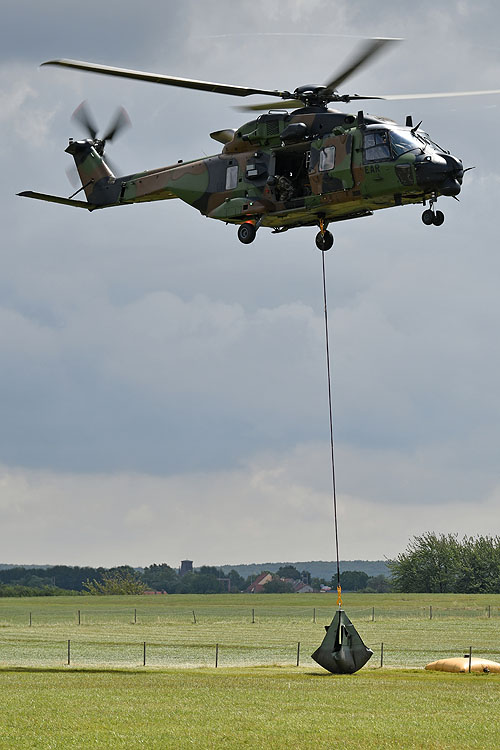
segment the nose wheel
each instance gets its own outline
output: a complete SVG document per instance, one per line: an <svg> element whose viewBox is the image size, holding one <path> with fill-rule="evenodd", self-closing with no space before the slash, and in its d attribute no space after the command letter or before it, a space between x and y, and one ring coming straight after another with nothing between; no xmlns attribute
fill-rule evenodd
<svg viewBox="0 0 500 750"><path fill-rule="evenodd" d="M430 209L426 209L422 214L422 220L425 225L430 226L430 225L441 226L444 222L445 218L443 212L439 211L439 210L435 212Z"/></svg>
<svg viewBox="0 0 500 750"><path fill-rule="evenodd" d="M433 225L440 226L444 223L445 217L443 212L439 210L435 211L434 208L434 204L437 198L433 197L429 202L430 208L423 211L421 218L423 223L427 226Z"/></svg>

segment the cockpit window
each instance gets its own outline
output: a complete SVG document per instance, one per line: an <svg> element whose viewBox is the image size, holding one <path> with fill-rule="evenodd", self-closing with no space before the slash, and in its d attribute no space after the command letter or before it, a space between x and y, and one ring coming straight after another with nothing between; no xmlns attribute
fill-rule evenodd
<svg viewBox="0 0 500 750"><path fill-rule="evenodd" d="M391 159L391 152L389 144L388 131L377 131L365 133L363 142L364 152L364 158L366 163L387 160Z"/></svg>
<svg viewBox="0 0 500 750"><path fill-rule="evenodd" d="M390 136L391 144L395 159L404 154L416 150L423 151L425 147L424 141L411 133L407 131L391 131Z"/></svg>

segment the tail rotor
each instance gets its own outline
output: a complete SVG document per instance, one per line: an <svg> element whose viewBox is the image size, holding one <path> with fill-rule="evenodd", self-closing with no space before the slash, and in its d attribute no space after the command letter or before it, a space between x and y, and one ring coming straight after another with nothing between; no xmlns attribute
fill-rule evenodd
<svg viewBox="0 0 500 750"><path fill-rule="evenodd" d="M87 102L83 101L75 110L72 115L71 120L79 124L88 135L93 142L94 147L99 154L103 156L106 142L111 141L117 136L131 125L130 119L126 111L123 107L118 107L105 135L101 138L97 138L99 129L96 125Z"/></svg>
<svg viewBox="0 0 500 750"><path fill-rule="evenodd" d="M105 144L112 141L131 125L130 119L126 111L123 107L118 107L105 134L102 138L98 138L99 129L92 114L87 101L83 101L75 110L71 117L71 121L78 124L92 142L93 147L100 157L104 157ZM81 182L81 175L74 165L66 170L67 177L75 189ZM106 166L113 175L119 174L119 169L115 166L106 155Z"/></svg>

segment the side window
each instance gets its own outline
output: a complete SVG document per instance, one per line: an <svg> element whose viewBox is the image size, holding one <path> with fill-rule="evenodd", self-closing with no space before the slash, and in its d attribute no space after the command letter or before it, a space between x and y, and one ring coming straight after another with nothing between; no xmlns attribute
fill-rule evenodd
<svg viewBox="0 0 500 750"><path fill-rule="evenodd" d="M335 163L335 146L324 147L320 152L319 167L319 171L329 171L334 169Z"/></svg>
<svg viewBox="0 0 500 750"><path fill-rule="evenodd" d="M371 162L387 160L391 159L391 153L389 143L388 135L387 131L379 132L370 132L365 134L363 143L364 151L364 157L366 163Z"/></svg>
<svg viewBox="0 0 500 750"><path fill-rule="evenodd" d="M226 173L226 182L225 189L230 190L237 187L238 181L238 165L234 165L227 168Z"/></svg>

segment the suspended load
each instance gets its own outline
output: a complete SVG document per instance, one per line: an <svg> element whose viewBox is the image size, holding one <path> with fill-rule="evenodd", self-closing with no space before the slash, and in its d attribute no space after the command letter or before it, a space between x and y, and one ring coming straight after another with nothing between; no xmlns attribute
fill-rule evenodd
<svg viewBox="0 0 500 750"><path fill-rule="evenodd" d="M373 651L364 644L360 636L344 611L339 609L336 613L330 626L325 626L326 634L320 646L311 656L319 665L332 673L339 674L351 674L362 668L373 655Z"/></svg>

